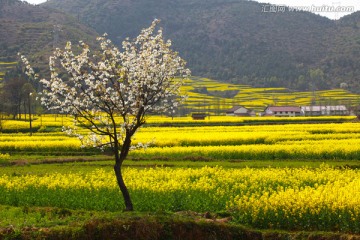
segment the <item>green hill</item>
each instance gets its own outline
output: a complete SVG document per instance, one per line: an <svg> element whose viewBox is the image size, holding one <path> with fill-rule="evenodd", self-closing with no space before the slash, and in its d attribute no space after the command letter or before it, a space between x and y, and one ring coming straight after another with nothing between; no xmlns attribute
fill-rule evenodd
<svg viewBox="0 0 360 240"><path fill-rule="evenodd" d="M0 0L0 62L16 61L18 52L25 54L31 59L35 61L34 66L42 66L48 61L48 57L54 47L64 46L65 42L69 40L73 41L77 41L82 39L89 42L94 42L97 33L92 29L81 24L73 17L58 10L50 9L43 6L36 6L16 0Z"/></svg>
<svg viewBox="0 0 360 240"><path fill-rule="evenodd" d="M120 44L125 37L134 37L155 18L161 19L166 37L172 39L174 48L187 60L194 75L208 77L238 84L249 84L260 87L287 87L293 89L303 90L326 89L339 87L341 83L346 83L353 90L360 91L359 58L358 50L360 46L358 20L359 12L338 21L334 21L308 12L292 12L288 11L273 13L263 12L264 5L253 1L237 0L175 0L171 1L161 0L101 0L48 0L43 6L59 9L73 15L83 23L94 28L99 33L107 32L114 42Z"/></svg>
<svg viewBox="0 0 360 240"><path fill-rule="evenodd" d="M264 5L253 1L237 0L176 0L172 1L158 0L49 0L43 4L36 6L16 0L0 0L0 62L13 62L18 51L30 56L34 66L43 66L47 61L47 57L55 46L63 46L67 40L75 42L81 39L93 45L96 35L107 32L112 40L119 45L125 37L135 37L141 29L148 26L155 17L162 20L165 36L173 41L173 46L187 62L194 76L201 76L237 84L246 84L256 87L284 87L294 90L311 91L343 87L354 92L360 92L360 12L335 21L310 13L285 11L275 13L263 12ZM5 74L0 68L1 76Z"/></svg>

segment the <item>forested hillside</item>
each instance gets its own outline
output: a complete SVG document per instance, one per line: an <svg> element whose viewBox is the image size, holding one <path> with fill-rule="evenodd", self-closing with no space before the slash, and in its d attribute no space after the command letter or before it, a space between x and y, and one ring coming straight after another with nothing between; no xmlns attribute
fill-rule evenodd
<svg viewBox="0 0 360 240"><path fill-rule="evenodd" d="M161 19L165 37L172 40L173 46L188 63L193 75L211 78L233 83L249 84L255 87L285 87L296 90L317 90L341 87L360 93L360 12L335 21L307 12L291 12L287 11L274 13L264 12L264 5L253 1L237 0L184 0L180 1L150 0L51 0L38 6L15 0L0 0L0 61L15 61L17 51L29 55L35 66L44 65L47 61L47 57L54 47L64 46L65 42L69 40L76 42L80 40L93 44L97 35L106 32L115 43L120 44L125 37L135 37L141 29L148 26L155 17Z"/></svg>
<svg viewBox="0 0 360 240"><path fill-rule="evenodd" d="M36 6L17 0L0 0L0 60L7 61L12 61L17 60L16 54L20 52L29 56L29 58L43 64L47 61L47 57L54 47L64 46L65 42L69 40L74 41L82 40L94 42L97 33L90 28L83 25L71 16L57 10L51 9L41 6Z"/></svg>
<svg viewBox="0 0 360 240"><path fill-rule="evenodd" d="M274 87L279 86L302 90L323 89L341 86L347 86L353 89L360 90L358 70L360 42L359 17L357 13L337 21L333 21L311 13L286 11L274 13L264 12L264 5L253 1L237 0L178 0L173 1L159 0L121 0L117 1L109 0L49 0L44 6L60 9L71 14L82 22L96 29L98 33L107 32L115 42L120 43L126 37L133 37L144 27L148 25L155 18L161 18L166 37L173 40L174 47L187 60L194 75L209 77L235 83L243 83L258 86Z"/></svg>

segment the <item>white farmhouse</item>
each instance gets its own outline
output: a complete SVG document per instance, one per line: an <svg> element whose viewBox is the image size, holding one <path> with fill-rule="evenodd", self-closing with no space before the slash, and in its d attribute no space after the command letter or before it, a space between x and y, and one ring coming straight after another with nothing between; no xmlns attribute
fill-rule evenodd
<svg viewBox="0 0 360 240"><path fill-rule="evenodd" d="M255 112L252 110L242 106L234 106L234 107L226 111L226 115L229 116L255 116Z"/></svg>
<svg viewBox="0 0 360 240"><path fill-rule="evenodd" d="M329 105L325 105L323 106L302 106L301 109L303 115L308 116L345 116L350 114L349 110L347 109L345 105L332 105L334 106Z"/></svg>
<svg viewBox="0 0 360 240"><path fill-rule="evenodd" d="M301 109L300 107L286 106L270 106L265 109L264 114L266 116L270 116L287 117L292 117L301 116Z"/></svg>

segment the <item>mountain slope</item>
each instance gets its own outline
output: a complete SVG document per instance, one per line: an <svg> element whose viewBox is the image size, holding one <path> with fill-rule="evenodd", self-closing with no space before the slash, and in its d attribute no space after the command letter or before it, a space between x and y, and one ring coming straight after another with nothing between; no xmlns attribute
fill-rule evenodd
<svg viewBox="0 0 360 240"><path fill-rule="evenodd" d="M52 51L54 47L64 46L65 42L69 40L73 41L86 40L93 43L97 34L94 30L81 24L72 17L63 13L58 10L51 9L41 6L36 6L16 0L0 0L0 58L7 60L17 60L16 56L18 52L25 54L30 58L36 60L40 65L44 65L47 61L47 57Z"/></svg>
<svg viewBox="0 0 360 240"><path fill-rule="evenodd" d="M81 39L92 45L97 34L91 27L101 34L107 32L114 42L120 45L124 37L134 37L155 18L161 19L166 38L172 39L173 46L187 62L194 75L214 78L229 82L271 87L281 86L299 90L312 90L339 87L341 83L353 91L360 92L360 16L357 12L336 22L307 12L288 12L267 13L262 11L264 5L256 2L241 0L70 0L50 0L38 7L15 0L0 0L0 60L14 61L17 51L26 54L36 61L35 65L42 65L47 61L47 57L53 48L58 46L62 47L67 39L75 42ZM71 18L62 12L73 14Z"/></svg>
<svg viewBox="0 0 360 240"><path fill-rule="evenodd" d="M337 82L338 83L345 82L350 86L352 90L355 89L360 93L360 11L344 17L338 21L336 27L328 37L331 41L326 57L322 60L321 65L325 72L330 76L335 76L328 79L332 81L332 85Z"/></svg>
<svg viewBox="0 0 360 240"><path fill-rule="evenodd" d="M71 14L81 22L92 27L100 34L107 32L114 42L120 44L125 37L135 37L141 29L148 26L155 17L162 20L165 36L173 41L173 46L188 63L194 75L208 77L236 83L243 83L255 86L279 86L305 90L339 87L340 83L346 83L354 90L360 91L358 65L360 61L358 51L360 45L359 39L360 31L357 26L358 16L354 14L339 21L332 21L314 14L305 12L291 12L287 11L274 13L262 12L264 5L256 2L240 0L81 0L50 0L41 6L58 9Z"/></svg>

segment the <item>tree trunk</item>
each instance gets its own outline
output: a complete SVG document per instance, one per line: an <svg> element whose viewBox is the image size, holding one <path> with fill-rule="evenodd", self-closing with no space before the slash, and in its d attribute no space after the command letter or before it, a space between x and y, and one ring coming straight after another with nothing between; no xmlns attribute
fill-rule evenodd
<svg viewBox="0 0 360 240"><path fill-rule="evenodd" d="M121 169L121 165L120 163L116 163L114 166L114 169L118 185L123 195L124 200L125 204L125 211L133 211L133 205L131 200L130 195L126 186L123 179Z"/></svg>
<svg viewBox="0 0 360 240"><path fill-rule="evenodd" d="M115 146L116 146L114 150L115 156L115 162L114 169L117 180L118 185L123 195L124 200L125 204L125 211L133 211L133 205L127 188L124 182L121 169L123 161L125 160L128 154L131 144L131 138L132 134L128 133L125 139L120 152L118 147L119 145L117 139L115 139Z"/></svg>

